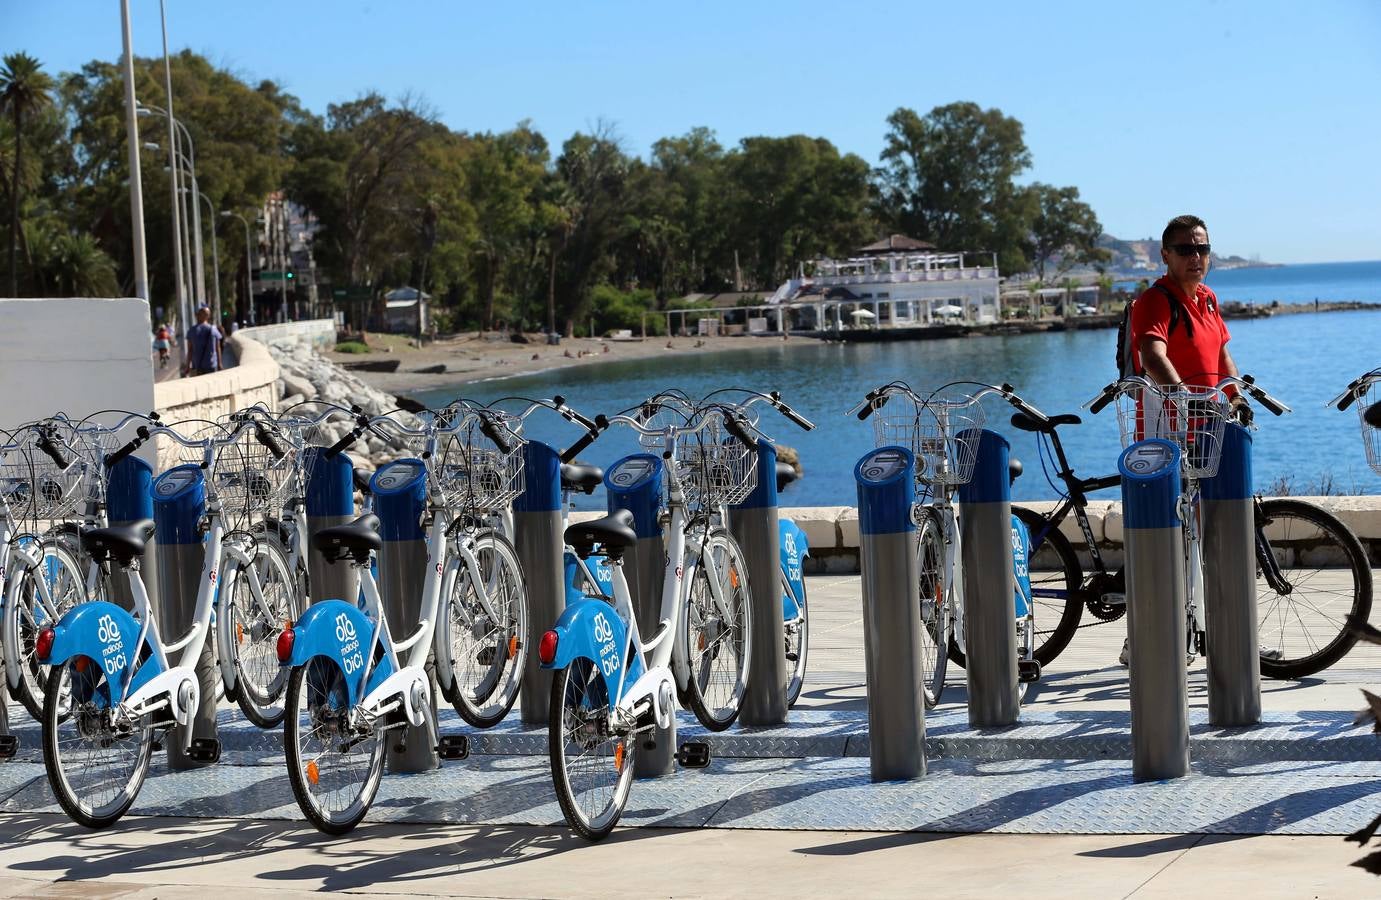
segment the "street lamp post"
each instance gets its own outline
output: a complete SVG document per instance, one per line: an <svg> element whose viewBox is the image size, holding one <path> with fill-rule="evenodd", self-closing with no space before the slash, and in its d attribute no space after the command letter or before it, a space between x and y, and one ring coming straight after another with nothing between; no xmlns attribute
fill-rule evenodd
<svg viewBox="0 0 1381 900"><path fill-rule="evenodd" d="M240 220L244 226L245 234L246 282L245 300L248 307L248 316L250 323L254 325L255 317L253 302L252 278L251 241L249 223L244 217L232 211L223 211L219 214L223 219L232 217Z"/></svg>
<svg viewBox="0 0 1381 900"><path fill-rule="evenodd" d="M216 210L208 197L204 193L198 192L198 196L206 204L210 217L210 231L212 248L213 276L214 320L218 328L222 325L222 312L221 293L218 262L218 247L216 233Z"/></svg>
<svg viewBox="0 0 1381 900"><path fill-rule="evenodd" d="M139 152L139 138L135 111L137 103L135 95L132 47L132 36L129 0L121 0L123 55L122 65L125 95L131 217L131 237L135 286L135 294L146 302L150 300L143 215L142 180Z"/></svg>
<svg viewBox="0 0 1381 900"><path fill-rule="evenodd" d="M179 204L175 204L175 229L180 224L188 259L187 293L194 294L198 305L206 303L203 255L204 236L200 216L200 205L194 197L200 193L196 173L194 143L186 126L165 110L155 105L141 105L135 110L138 116L158 115L167 118L170 123L172 155L180 164L174 168L174 185ZM179 203L192 194L190 216L186 207ZM190 179L190 188L183 186L181 179L185 173ZM194 243L189 238L189 229L197 235ZM178 272L181 279L182 267L179 258ZM184 309L184 314L189 314L191 309ZM179 207L181 222L177 219ZM187 149L181 149L184 141Z"/></svg>
<svg viewBox="0 0 1381 900"><path fill-rule="evenodd" d="M173 104L171 73L167 43L166 11L164 0L160 0L160 17L164 55L165 83L169 140L169 146L175 150L177 139L172 112ZM175 253L175 268L178 285L179 313L181 320L179 331L185 332L190 326L189 308L181 254ZM170 166L173 225L175 236L181 230L180 219L180 179L177 165Z"/></svg>

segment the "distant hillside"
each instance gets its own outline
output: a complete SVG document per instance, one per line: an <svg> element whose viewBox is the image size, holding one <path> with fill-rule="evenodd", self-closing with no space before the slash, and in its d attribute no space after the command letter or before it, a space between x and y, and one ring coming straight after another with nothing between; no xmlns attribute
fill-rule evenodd
<svg viewBox="0 0 1381 900"><path fill-rule="evenodd" d="M1159 271L1164 268L1160 255L1160 241L1156 237L1142 240L1123 240L1104 233L1097 242L1100 247L1109 250L1112 256L1108 267L1114 271ZM1263 262L1258 259L1249 259L1235 255L1223 256L1215 252L1212 257L1213 266L1222 268L1273 267L1277 264Z"/></svg>

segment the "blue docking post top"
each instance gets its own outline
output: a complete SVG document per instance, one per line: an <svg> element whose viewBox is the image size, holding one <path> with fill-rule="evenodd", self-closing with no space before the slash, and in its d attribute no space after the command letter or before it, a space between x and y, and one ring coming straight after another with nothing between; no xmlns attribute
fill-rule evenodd
<svg viewBox="0 0 1381 900"><path fill-rule="evenodd" d="M1129 650L1133 777L1138 781L1176 778L1187 774L1189 765L1189 738L1187 704L1185 585L1184 545L1178 506L1181 484L1179 447L1163 439L1147 439L1129 446L1119 457L1124 516Z"/></svg>
<svg viewBox="0 0 1381 900"><path fill-rule="evenodd" d="M785 651L785 629L782 606L778 596L780 554L778 496L776 479L777 451L769 441L758 439L755 462L756 485L748 497L730 510L730 529L744 556L751 599L751 643L748 678L739 721L748 726L778 725L786 721L788 710L786 692L788 673Z"/></svg>
<svg viewBox="0 0 1381 900"><path fill-rule="evenodd" d="M560 458L556 449L542 442L529 441L523 447L524 489L514 501L515 548L525 580L528 606L527 633L521 637L528 649L522 682L520 713L523 723L531 725L546 724L549 719L552 672L543 669L536 651L542 634L557 621L565 605L563 553L564 541L561 526Z"/></svg>
<svg viewBox="0 0 1381 900"><path fill-rule="evenodd" d="M359 592L358 574L353 567L345 563L329 564L311 544L310 538L323 529L347 523L354 518L353 460L343 452L329 457L324 448L311 447L303 454L306 477L305 503L307 520L308 545L307 558L312 603L330 599L340 599L354 604Z"/></svg>
<svg viewBox="0 0 1381 900"><path fill-rule="evenodd" d="M152 499L155 534L159 542L157 558L158 579L161 590L160 605L155 609L164 643L174 643L188 633L193 625L204 560L204 536L199 526L206 509L207 494L204 473L199 465L189 464L175 467L161 474L152 483ZM212 640L206 640L195 666L200 690L200 703L192 722L193 739L217 738L215 683L220 676L216 669ZM192 759L183 752L184 730L178 725L166 743L169 767L175 769L197 768L206 764Z"/></svg>
<svg viewBox="0 0 1381 900"><path fill-rule="evenodd" d="M625 508L633 513L637 545L624 555L623 572L627 582L636 616L644 638L648 638L661 618L662 580L664 569L663 531L659 519L664 463L658 455L642 453L624 457L606 469L604 482L609 513ZM645 740L634 757L636 778L649 778L672 774L676 768L676 729L674 721L670 729L657 728L645 734Z"/></svg>
<svg viewBox="0 0 1381 900"><path fill-rule="evenodd" d="M111 526L126 525L154 517L152 486L154 478L152 465L137 456L129 456L113 465L108 474L107 501L107 516ZM154 536L146 543L140 569L140 575L151 605L155 609L159 608L157 549L156 544L159 536L156 530ZM114 578L111 585L112 601L129 611L133 611L133 599L127 582L122 578Z"/></svg>
<svg viewBox="0 0 1381 900"><path fill-rule="evenodd" d="M967 658L965 667L969 697L969 724L976 729L1015 725L1019 717L1017 645L1013 598L1015 591L1012 563L1009 459L1010 444L994 431L969 429L959 437L977 445L972 478L957 489L962 512L960 519L963 596L963 636Z"/></svg>
<svg viewBox="0 0 1381 900"><path fill-rule="evenodd" d="M869 720L871 776L873 781L917 778L926 774L924 700L921 685L920 635L921 623L916 587L917 577L913 516L915 459L911 451L898 445L872 450L855 465L861 540L862 593L865 634L865 657Z"/></svg>
<svg viewBox="0 0 1381 900"><path fill-rule="evenodd" d="M378 468L371 480L375 514L379 517L382 546L378 554L378 584L391 635L400 636L410 635L420 622L423 588L428 568L426 537L421 524L427 508L426 467L420 459L410 458L398 460ZM386 758L389 772L417 773L437 768L440 761L426 724L420 727L406 726L401 751L398 740L390 739ZM435 723L436 685L431 685L432 708L429 712Z"/></svg>
<svg viewBox="0 0 1381 900"><path fill-rule="evenodd" d="M1234 423L1225 425L1222 455L1216 476L1200 481L1204 564L1206 655L1210 723L1224 727L1241 727L1259 724L1261 717L1260 682L1260 646L1256 590L1256 567L1251 457L1253 442L1250 432Z"/></svg>

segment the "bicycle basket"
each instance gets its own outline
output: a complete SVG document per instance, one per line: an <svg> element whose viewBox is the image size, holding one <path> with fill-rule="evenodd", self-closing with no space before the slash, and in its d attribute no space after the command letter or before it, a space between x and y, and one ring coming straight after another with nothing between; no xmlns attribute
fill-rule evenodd
<svg viewBox="0 0 1381 900"><path fill-rule="evenodd" d="M756 451L745 446L727 432L720 419L694 431L680 431L675 434L674 459L687 503L693 506L706 507L739 503L746 499L757 485Z"/></svg>
<svg viewBox="0 0 1381 900"><path fill-rule="evenodd" d="M1224 429L1230 408L1223 393L1215 388L1199 386L1183 386L1167 393L1161 389L1149 387L1118 394L1117 411L1123 447L1148 438L1162 438L1175 443L1182 452L1182 474L1187 478L1201 479L1216 476L1222 450Z"/></svg>
<svg viewBox="0 0 1381 900"><path fill-rule="evenodd" d="M951 487L967 483L972 477L980 436L985 420L983 409L976 399L967 395L918 399L908 394L895 394L889 398L887 405L872 414L876 446L900 445L911 449L916 458L916 480L925 485Z"/></svg>
<svg viewBox="0 0 1381 900"><path fill-rule="evenodd" d="M1376 473L1381 474L1381 429L1368 424L1364 417L1368 409L1375 404L1381 403L1381 378L1367 383L1354 392L1354 406L1358 415L1368 464Z"/></svg>
<svg viewBox="0 0 1381 900"><path fill-rule="evenodd" d="M296 470L298 448L275 432L284 454L280 459L257 439L254 428L245 428L232 438L222 437L213 440L213 460L209 488L220 501L222 510L227 517L282 509Z"/></svg>
<svg viewBox="0 0 1381 900"><path fill-rule="evenodd" d="M430 474L448 507L468 512L499 510L511 504L524 488L522 443L519 439L510 437L513 447L506 452L482 433L479 420L473 420L456 431L440 435Z"/></svg>
<svg viewBox="0 0 1381 900"><path fill-rule="evenodd" d="M88 473L91 467L84 456L75 454L67 447L68 465L62 468L38 447L42 434L37 428L25 428L15 435L15 439L0 455L0 489L9 507L10 518L17 520L58 520L72 515L88 498ZM60 436L64 444L72 444L70 432Z"/></svg>

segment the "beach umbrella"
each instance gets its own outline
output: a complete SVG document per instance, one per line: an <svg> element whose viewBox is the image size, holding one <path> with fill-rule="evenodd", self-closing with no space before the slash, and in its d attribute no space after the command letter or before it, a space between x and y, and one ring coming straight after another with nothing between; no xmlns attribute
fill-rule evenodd
<svg viewBox="0 0 1381 900"><path fill-rule="evenodd" d="M934 315L945 317L953 317L962 315L963 311L960 307L950 304L946 304L935 308L933 311Z"/></svg>
<svg viewBox="0 0 1381 900"><path fill-rule="evenodd" d="M849 314L856 320L871 320L876 318L875 314L869 310L865 309L856 309Z"/></svg>

